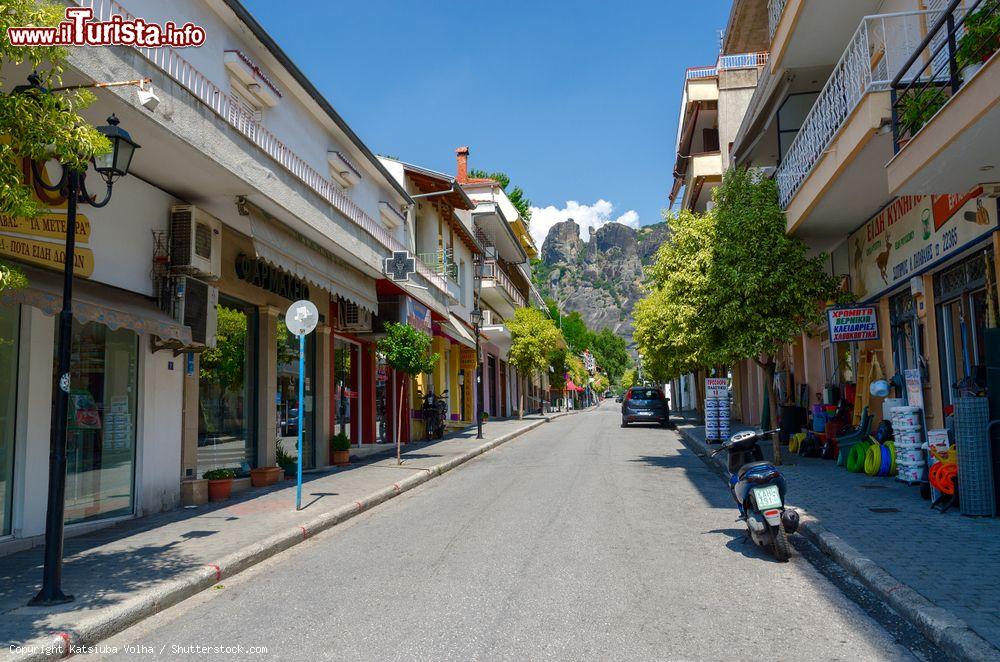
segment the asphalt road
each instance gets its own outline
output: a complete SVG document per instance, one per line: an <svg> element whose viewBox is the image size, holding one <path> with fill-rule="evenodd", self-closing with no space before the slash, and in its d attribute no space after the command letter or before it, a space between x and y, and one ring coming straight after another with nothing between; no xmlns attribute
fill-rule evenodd
<svg viewBox="0 0 1000 662"><path fill-rule="evenodd" d="M671 432L657 427L620 429L617 406L608 401L600 409L557 420L278 556L105 642L121 651L109 659L539 660L543 659L592 660L835 660L912 659L911 653L799 552L782 565L743 539L730 499L721 480ZM206 653L193 646L230 648ZM248 649L266 646L267 654Z"/></svg>

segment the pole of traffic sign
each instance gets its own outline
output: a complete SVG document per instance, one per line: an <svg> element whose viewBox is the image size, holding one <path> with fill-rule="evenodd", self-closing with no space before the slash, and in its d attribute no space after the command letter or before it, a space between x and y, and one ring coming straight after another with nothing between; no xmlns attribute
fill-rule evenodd
<svg viewBox="0 0 1000 662"><path fill-rule="evenodd" d="M305 344L306 334L302 333L299 337L299 369L298 392L298 421L297 428L298 432L297 447L297 452L298 458L297 469L296 510L301 510L301 504L303 463L303 446L304 404L305 350Z"/></svg>
<svg viewBox="0 0 1000 662"><path fill-rule="evenodd" d="M315 305L307 300L301 300L293 303L286 312L285 320L287 329L299 338L298 418L297 427L297 475L296 498L296 510L301 510L301 500L303 465L304 454L303 443L305 400L305 369L306 335L312 332L316 327L320 315Z"/></svg>

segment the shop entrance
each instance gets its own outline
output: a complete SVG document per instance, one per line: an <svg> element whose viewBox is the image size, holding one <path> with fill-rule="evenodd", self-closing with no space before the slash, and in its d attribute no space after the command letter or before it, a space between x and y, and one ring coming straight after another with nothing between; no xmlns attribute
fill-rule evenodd
<svg viewBox="0 0 1000 662"><path fill-rule="evenodd" d="M910 291L907 290L890 298L889 305L893 360L897 373L901 375L904 370L921 368L924 364L925 348L925 339L924 324L918 319L914 299Z"/></svg>
<svg viewBox="0 0 1000 662"><path fill-rule="evenodd" d="M996 297L991 302L986 288L987 272L993 263L992 249L981 251L936 275L934 281L937 321L939 330L939 347L943 405L948 408L959 396L976 393L986 388L985 337L991 311L997 311Z"/></svg>
<svg viewBox="0 0 1000 662"><path fill-rule="evenodd" d="M257 400L256 357L258 326L258 316L256 307L220 294L218 309L217 347L204 351L199 357L199 403L197 468L198 476L209 470L218 468L255 467L257 458L255 433Z"/></svg>
<svg viewBox="0 0 1000 662"><path fill-rule="evenodd" d="M489 413L493 416L499 416L498 404L497 369L497 362L495 356L489 355L487 361L488 372L486 385L489 389L489 398L490 406Z"/></svg>
<svg viewBox="0 0 1000 662"><path fill-rule="evenodd" d="M360 414L359 409L361 401L360 384L360 344L336 336L334 340L333 360L334 364L333 376L334 386L334 433L345 433L353 444L360 444Z"/></svg>
<svg viewBox="0 0 1000 662"><path fill-rule="evenodd" d="M277 436L283 450L294 458L297 454L298 417L300 404L303 410L303 453L302 464L303 468L315 468L315 448L314 427L315 342L316 334L306 335L304 402L300 403L298 399L299 373L299 338L287 330L283 319L278 319L276 338L277 364L276 405Z"/></svg>
<svg viewBox="0 0 1000 662"><path fill-rule="evenodd" d="M385 362L384 358L379 357L376 367L375 394L375 410L376 416L375 427L376 443L389 443L393 442L392 431L393 413L396 411L392 376L393 372L390 366Z"/></svg>

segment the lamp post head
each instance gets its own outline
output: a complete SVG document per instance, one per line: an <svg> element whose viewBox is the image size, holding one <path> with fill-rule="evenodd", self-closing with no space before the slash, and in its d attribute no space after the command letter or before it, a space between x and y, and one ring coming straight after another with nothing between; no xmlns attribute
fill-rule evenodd
<svg viewBox="0 0 1000 662"><path fill-rule="evenodd" d="M477 307L470 312L470 319L474 325L477 329L481 326L483 319L483 310Z"/></svg>
<svg viewBox="0 0 1000 662"><path fill-rule="evenodd" d="M118 179L127 175L135 150L141 147L132 140L130 134L119 126L120 122L114 113L107 120L108 125L97 127L97 131L106 137L111 143L111 150L107 153L93 157L94 167L110 186Z"/></svg>

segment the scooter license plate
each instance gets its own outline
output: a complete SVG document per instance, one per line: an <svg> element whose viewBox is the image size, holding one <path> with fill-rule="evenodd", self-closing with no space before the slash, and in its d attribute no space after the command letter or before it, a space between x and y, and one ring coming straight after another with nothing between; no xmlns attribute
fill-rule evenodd
<svg viewBox="0 0 1000 662"><path fill-rule="evenodd" d="M776 485L770 485L764 487L754 488L753 493L756 505L759 510L764 510L774 508L780 508L782 504L778 486Z"/></svg>

